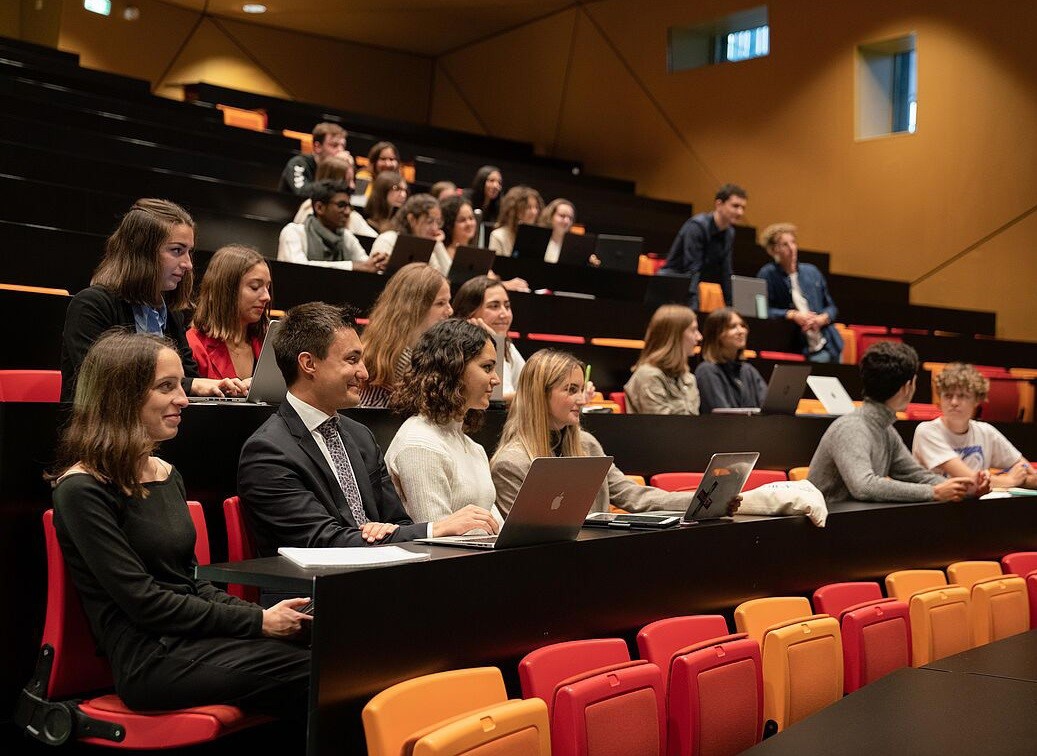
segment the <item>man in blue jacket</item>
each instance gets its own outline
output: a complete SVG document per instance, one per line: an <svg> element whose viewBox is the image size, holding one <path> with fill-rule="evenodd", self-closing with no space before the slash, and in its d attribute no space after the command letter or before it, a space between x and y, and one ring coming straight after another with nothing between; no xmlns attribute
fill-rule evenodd
<svg viewBox="0 0 1037 756"><path fill-rule="evenodd" d="M789 223L777 223L764 228L761 241L773 260L758 271L757 276L767 282L769 317L793 320L799 327L798 346L810 362L840 362L843 345L842 338L833 324L838 310L827 288L826 281L818 268L810 263L798 263L797 228Z"/></svg>

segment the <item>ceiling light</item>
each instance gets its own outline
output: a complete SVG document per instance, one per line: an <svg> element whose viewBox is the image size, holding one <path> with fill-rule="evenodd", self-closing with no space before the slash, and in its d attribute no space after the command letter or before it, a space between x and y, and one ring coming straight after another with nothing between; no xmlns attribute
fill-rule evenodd
<svg viewBox="0 0 1037 756"><path fill-rule="evenodd" d="M249 14L261 14L266 12L267 6L262 4L254 3L251 3L242 5L242 11Z"/></svg>

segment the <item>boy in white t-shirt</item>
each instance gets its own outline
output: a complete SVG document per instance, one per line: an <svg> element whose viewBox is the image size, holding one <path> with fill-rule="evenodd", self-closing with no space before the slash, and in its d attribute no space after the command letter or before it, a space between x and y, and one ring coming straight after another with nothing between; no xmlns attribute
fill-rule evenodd
<svg viewBox="0 0 1037 756"><path fill-rule="evenodd" d="M942 411L941 418L920 423L916 429L911 450L921 464L936 472L949 476L965 475L991 468L997 468L1003 471L991 476L991 486L998 488L1022 487L1037 488L1037 474L1022 455L1003 434L990 424L972 419L978 406L986 399L990 382L972 366L960 363L951 363L936 377L936 386Z"/></svg>

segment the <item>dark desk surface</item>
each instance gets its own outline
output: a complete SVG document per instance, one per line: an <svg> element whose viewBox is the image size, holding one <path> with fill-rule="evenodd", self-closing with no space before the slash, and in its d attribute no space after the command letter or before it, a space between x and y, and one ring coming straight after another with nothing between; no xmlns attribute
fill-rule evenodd
<svg viewBox="0 0 1037 756"><path fill-rule="evenodd" d="M1037 630L1030 631L1013 636L930 663L924 668L939 671L976 674L1032 682L1037 684ZM1037 709L1032 713L1037 715Z"/></svg>
<svg viewBox="0 0 1037 756"><path fill-rule="evenodd" d="M922 669L905 668L862 688L747 751L752 756L803 756L807 754L843 755L908 754L915 756L979 755L984 754L1031 756L1037 752L1037 729L1034 725L1034 715L1037 711L1037 683L1009 679Z"/></svg>

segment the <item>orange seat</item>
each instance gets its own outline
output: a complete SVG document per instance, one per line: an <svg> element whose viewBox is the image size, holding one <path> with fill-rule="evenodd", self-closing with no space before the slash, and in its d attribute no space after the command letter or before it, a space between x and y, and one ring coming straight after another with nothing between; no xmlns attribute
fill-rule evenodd
<svg viewBox="0 0 1037 756"><path fill-rule="evenodd" d="M856 335L851 328L841 323L837 322L833 324L844 341L844 346L841 358L841 364L857 364L857 344Z"/></svg>
<svg viewBox="0 0 1037 756"><path fill-rule="evenodd" d="M725 306L722 288L719 283L705 282L698 283L699 301L699 306L698 310L703 313L708 313Z"/></svg>
<svg viewBox="0 0 1037 756"><path fill-rule="evenodd" d="M218 103L217 108L222 112L225 125L257 131L266 131L268 120L266 111L262 109L251 110L225 105Z"/></svg>
<svg viewBox="0 0 1037 756"><path fill-rule="evenodd" d="M1011 368L1008 374L1017 379L1017 386L1019 393L1019 417L1024 422L1033 422L1035 414L1035 386L1034 382L1037 377L1037 369L1025 368Z"/></svg>
<svg viewBox="0 0 1037 756"><path fill-rule="evenodd" d="M298 140L300 148L301 154L312 154L313 150L313 139L311 133L295 131L286 129L281 131L286 138ZM356 157L358 167L361 158Z"/></svg>
<svg viewBox="0 0 1037 756"><path fill-rule="evenodd" d="M644 341L637 339L605 338L603 337L597 337L589 339L592 345L641 350L644 346Z"/></svg>
<svg viewBox="0 0 1037 756"><path fill-rule="evenodd" d="M948 565L947 572L949 579L954 583L962 585L970 590L972 639L973 645L978 646L1029 630L1029 606L1026 584L1022 577L1012 574L1003 574L999 563L995 561L964 561Z"/></svg>
<svg viewBox="0 0 1037 756"><path fill-rule="evenodd" d="M65 289L42 287L26 285L0 283L0 290L4 290L43 294L59 296L69 296L69 291Z"/></svg>
<svg viewBox="0 0 1037 756"><path fill-rule="evenodd" d="M50 745L59 745L71 740L97 745L127 749L165 749L200 744L246 728L270 721L270 717L248 716L237 707L226 705L199 706L176 710L144 713L130 710L115 693L96 693L112 687L112 676L107 661L96 652L96 645L76 590L68 573L53 523L53 510L47 510L42 516L48 564L47 611L41 650L34 676L21 695L15 721L32 736ZM198 502L188 502L188 508L196 528L196 557L201 564L208 560L208 541L203 512Z"/></svg>
<svg viewBox="0 0 1037 756"><path fill-rule="evenodd" d="M457 756L461 754L483 754L495 756L551 756L551 737L546 703L539 698L524 700L512 700L456 717L436 727L405 745L401 753L405 756Z"/></svg>
<svg viewBox="0 0 1037 756"><path fill-rule="evenodd" d="M944 657L972 648L970 626L970 591L963 586L950 584L941 570L905 570L888 574L885 579L888 595L908 603L912 640L912 666L919 667Z"/></svg>
<svg viewBox="0 0 1037 756"><path fill-rule="evenodd" d="M762 645L763 638L768 628L794 620L813 615L813 610L807 597L767 597L743 602L736 607L734 615L737 631L745 633Z"/></svg>
<svg viewBox="0 0 1037 756"><path fill-rule="evenodd" d="M805 466L791 468L788 472L788 479L791 481L805 480L809 474L809 467Z"/></svg>

